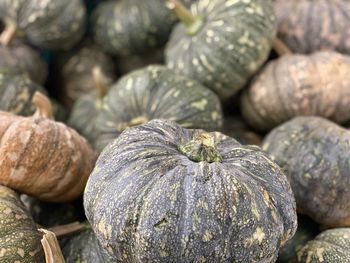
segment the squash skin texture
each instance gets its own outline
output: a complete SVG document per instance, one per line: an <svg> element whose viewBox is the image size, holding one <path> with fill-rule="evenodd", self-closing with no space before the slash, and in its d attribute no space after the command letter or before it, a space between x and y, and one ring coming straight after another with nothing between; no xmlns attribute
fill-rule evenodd
<svg viewBox="0 0 350 263"><path fill-rule="evenodd" d="M287 180L278 166L274 163L257 146L242 146L235 140L218 132L208 133L201 130L192 130L183 128L174 122L162 120L154 120L142 125L127 129L112 143L105 149L98 159L96 166L89 179L84 195L84 205L86 214L100 243L117 262L257 262L275 262L279 247L286 241L292 237L296 229L295 201ZM203 133L209 135L213 138L217 152L221 155L222 162L194 162L181 152L181 148Z"/></svg>

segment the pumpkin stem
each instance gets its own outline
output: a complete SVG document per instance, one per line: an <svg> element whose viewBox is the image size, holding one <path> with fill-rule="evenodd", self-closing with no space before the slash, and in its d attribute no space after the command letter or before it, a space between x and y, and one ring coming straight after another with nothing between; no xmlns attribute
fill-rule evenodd
<svg viewBox="0 0 350 263"><path fill-rule="evenodd" d="M78 222L76 222L72 223L63 225L55 226L48 229L49 231L53 232L56 236L58 238L71 234L79 232L88 228L89 226L90 225Z"/></svg>
<svg viewBox="0 0 350 263"><path fill-rule="evenodd" d="M190 35L196 35L203 25L203 18L199 16L194 16L183 4L180 0L169 0L169 8L173 10L173 11L180 20L184 23L187 28L187 33Z"/></svg>
<svg viewBox="0 0 350 263"><path fill-rule="evenodd" d="M210 133L204 132L198 135L192 140L186 144L182 146L180 146L179 150L191 160L196 162L200 162L204 161L209 163L218 162L222 162L222 158L215 146L214 138Z"/></svg>
<svg viewBox="0 0 350 263"><path fill-rule="evenodd" d="M50 101L45 95L40 92L36 91L32 99L32 103L36 106L36 111L33 116L38 117L42 117L50 119L54 119L53 114L53 109L52 105Z"/></svg>
<svg viewBox="0 0 350 263"><path fill-rule="evenodd" d="M95 85L97 93L98 98L101 100L104 98L107 92L106 79L106 78L101 69L101 67L97 66L95 66L92 70L92 75Z"/></svg>
<svg viewBox="0 0 350 263"><path fill-rule="evenodd" d="M9 22L7 23L5 28L2 32L0 36L0 44L4 46L9 46L12 41L16 35L17 28L15 24L16 23Z"/></svg>
<svg viewBox="0 0 350 263"><path fill-rule="evenodd" d="M289 54L293 54L293 53L289 48L283 41L276 37L273 42L273 48L279 56L281 56Z"/></svg>
<svg viewBox="0 0 350 263"><path fill-rule="evenodd" d="M44 250L46 263L65 263L65 260L62 254L62 252L56 237L54 233L50 231L43 229L39 229L39 231L44 233L43 237L41 240L42 245Z"/></svg>

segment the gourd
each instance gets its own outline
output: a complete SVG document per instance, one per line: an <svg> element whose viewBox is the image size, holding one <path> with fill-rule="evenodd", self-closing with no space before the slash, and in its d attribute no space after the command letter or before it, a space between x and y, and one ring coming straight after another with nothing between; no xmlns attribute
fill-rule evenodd
<svg viewBox="0 0 350 263"><path fill-rule="evenodd" d="M86 10L85 6L81 0L62 0L58 1L50 0L20 0L16 1L10 0L0 0L0 17L5 23L7 28L5 30L9 32L16 32L17 35L22 35L32 44L38 47L47 49L64 50L72 48L81 38L85 31Z"/></svg>
<svg viewBox="0 0 350 263"><path fill-rule="evenodd" d="M338 123L343 123L350 119L350 93L348 88L350 84L348 77L350 73L350 57L331 51L319 51L310 55L292 54L286 54L276 60L269 62L249 87L243 93L241 99L241 110L245 120L253 127L263 131L267 131L288 120L296 116L305 115L315 115L327 118Z"/></svg>
<svg viewBox="0 0 350 263"><path fill-rule="evenodd" d="M350 194L348 190L349 184L350 163L348 162L350 150L350 134L347 130L328 120L319 117L312 116L308 117L297 117L277 127L269 133L263 142L263 148L269 155L285 172L289 180L296 199L298 211L309 216L316 222L327 227L341 227L350 225L350 206L349 202Z"/></svg>
<svg viewBox="0 0 350 263"><path fill-rule="evenodd" d="M78 135L74 130L69 128L62 123L56 122L52 119L52 111L51 104L45 96L36 92L33 98L33 102L37 109L34 115L29 117L18 116L7 112L0 112L0 138L1 142L0 155L2 158L0 164L0 183L20 192L36 197L41 200L53 202L63 202L75 199L81 195L88 177L93 168L95 160L95 154L85 139Z"/></svg>
<svg viewBox="0 0 350 263"><path fill-rule="evenodd" d="M84 194L84 206L87 217L101 245L116 262L270 262L275 262L279 248L292 237L296 229L295 201L288 182L281 169L257 146L243 146L233 139L218 132L207 132L203 130L186 129L170 120L153 120L145 124L127 129L102 152L88 181Z"/></svg>
<svg viewBox="0 0 350 263"><path fill-rule="evenodd" d="M95 148L99 153L110 142L114 139L124 130L129 127L145 123L152 119L169 119L177 122L184 127L205 129L210 131L219 130L222 125L222 114L220 102L214 93L197 82L183 76L177 74L164 66L158 65L153 65L131 72L120 79L116 84L112 86L107 94L104 98L101 108L96 118L95 125L95 131L96 137L93 139Z"/></svg>
<svg viewBox="0 0 350 263"><path fill-rule="evenodd" d="M166 63L168 67L199 81L205 86L215 91L221 98L225 99L240 90L265 61L269 54L276 30L275 19L271 0L252 0L248 1L242 0L235 1L217 0L210 1L200 0L191 6L191 13L177 0L172 0L174 11L182 21L173 31L166 47L165 54Z"/></svg>
<svg viewBox="0 0 350 263"><path fill-rule="evenodd" d="M344 0L317 0L319 1L307 0L289 1L277 0L274 4L278 27L278 35L281 40L284 41L291 50L298 53L308 54L322 49L335 50L341 53L350 54L350 34L348 30L350 23L349 15L350 13L350 5L348 1Z"/></svg>
<svg viewBox="0 0 350 263"><path fill-rule="evenodd" d="M311 263L350 263L350 228L339 228L335 229L327 230L318 235L315 239L308 242L298 253L298 259L297 263L302 263L306 262Z"/></svg>
<svg viewBox="0 0 350 263"><path fill-rule="evenodd" d="M40 241L43 235L38 231L35 223L26 210L19 198L18 194L9 188L0 185L0 260L4 263L21 262L25 263L38 262L44 262L44 252Z"/></svg>

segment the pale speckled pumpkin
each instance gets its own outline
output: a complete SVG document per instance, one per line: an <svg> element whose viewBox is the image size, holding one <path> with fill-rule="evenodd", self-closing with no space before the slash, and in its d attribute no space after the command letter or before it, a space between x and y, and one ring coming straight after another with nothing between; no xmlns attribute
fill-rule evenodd
<svg viewBox="0 0 350 263"><path fill-rule="evenodd" d="M24 35L27 40L34 45L41 48L52 49L58 49L63 50L72 48L81 38L85 31L86 9L82 0L0 0L0 19L4 20L7 26L14 26L18 32L19 35Z"/></svg>
<svg viewBox="0 0 350 263"><path fill-rule="evenodd" d="M167 45L165 52L167 66L197 80L214 91L223 99L228 97L240 90L265 61L269 54L276 30L275 19L271 0L240 0L236 1L228 0L200 0L192 5L190 14L180 7L178 0L171 0L175 5L175 10L184 22L176 26Z"/></svg>
<svg viewBox="0 0 350 263"><path fill-rule="evenodd" d="M16 262L27 263L41 263L45 262L44 252L40 241L43 235L38 231L35 223L26 210L19 198L18 194L9 188L0 185L0 262L5 263L12 263Z"/></svg>
<svg viewBox="0 0 350 263"><path fill-rule="evenodd" d="M18 191L38 198L42 200L54 202L62 202L74 199L81 195L88 177L94 166L96 156L85 139L77 134L74 130L69 128L62 123L56 122L52 119L52 113L51 104L45 96L37 92L33 98L33 102L38 109L32 117L22 117L6 112L0 112L0 183Z"/></svg>
<svg viewBox="0 0 350 263"><path fill-rule="evenodd" d="M284 170L289 180L296 199L298 212L309 215L316 222L323 225L333 227L338 226L350 226L350 191L348 191L350 184L349 178L350 170L350 132L334 123L325 119L318 117L311 116L309 117L297 117L279 126L270 132L264 140L263 147L274 161Z"/></svg>
<svg viewBox="0 0 350 263"><path fill-rule="evenodd" d="M324 117L339 123L342 123L350 119L350 57L333 51L320 51L309 55L285 55L276 60L269 62L248 89L243 92L241 99L241 111L246 121L252 126L260 130L269 130L286 121L296 116L307 115L315 115Z"/></svg>
<svg viewBox="0 0 350 263"><path fill-rule="evenodd" d="M318 235L314 240L308 242L298 253L298 259L297 263L350 263L350 228L339 228L335 229L327 230Z"/></svg>
<svg viewBox="0 0 350 263"><path fill-rule="evenodd" d="M86 214L102 247L106 249L116 262L228 262L275 262L278 251L282 244L292 237L296 229L295 201L287 179L278 166L257 146L243 146L233 139L218 132L209 133L202 130L185 129L174 122L166 120L154 120L145 124L127 129L112 143L101 154L87 184L84 195L84 205Z"/></svg>
<svg viewBox="0 0 350 263"><path fill-rule="evenodd" d="M152 119L167 119L175 121L184 127L193 128L201 128L211 131L220 130L222 125L222 113L220 101L216 95L210 90L204 87L199 83L188 78L177 74L164 66L158 65L153 65L134 71L120 79L116 84L112 86L107 94L104 98L103 103L95 122L95 131L96 137L93 139L95 148L99 153L110 142L116 138L122 131L129 127L142 124Z"/></svg>

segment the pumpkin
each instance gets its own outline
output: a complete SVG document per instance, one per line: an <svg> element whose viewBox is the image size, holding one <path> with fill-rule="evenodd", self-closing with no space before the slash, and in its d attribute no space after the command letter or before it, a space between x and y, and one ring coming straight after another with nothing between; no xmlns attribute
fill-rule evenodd
<svg viewBox="0 0 350 263"><path fill-rule="evenodd" d="M316 222L322 225L331 227L336 226L350 226L350 205L348 201L350 197L350 192L348 191L349 183L350 163L348 162L350 150L350 132L334 123L319 117L311 116L309 117L297 117L277 127L269 133L263 142L263 149L266 150L271 157L285 172L289 180L296 199L298 211L309 216Z"/></svg>
<svg viewBox="0 0 350 263"><path fill-rule="evenodd" d="M99 152L110 142L114 139L124 130L129 127L142 124L152 119L169 119L177 122L185 127L196 128L202 128L210 131L219 130L222 124L222 117L221 106L218 98L214 93L197 82L183 76L176 74L171 70L162 65L152 65L132 72L123 77L114 85L110 89L106 96L104 97L103 104L96 118L95 125L95 130L96 136L94 140L95 149Z"/></svg>
<svg viewBox="0 0 350 263"><path fill-rule="evenodd" d="M317 1L309 0L287 1L279 0L274 3L276 17L278 25L278 35L294 52L306 54L314 52L321 49L326 49L335 50L344 53L350 53L350 33L348 29L350 25L350 3L346 0L319 0Z"/></svg>
<svg viewBox="0 0 350 263"><path fill-rule="evenodd" d="M38 109L33 116L27 117L18 116L7 112L0 112L0 155L2 158L0 164L0 183L18 191L38 198L45 201L58 202L68 201L79 197L82 193L89 175L94 165L95 159L95 154L85 139L80 136L73 130L63 124L52 120L52 109L49 100L43 95L39 93L35 93L32 101Z"/></svg>
<svg viewBox="0 0 350 263"><path fill-rule="evenodd" d="M99 68L104 77L107 87L113 83L116 77L114 62L109 56L96 47L97 46L87 39L80 46L78 50L71 51L65 54L60 55L56 65L62 88L61 101L67 108L71 109L76 100L87 93L95 90L95 83L92 72L93 68Z"/></svg>
<svg viewBox="0 0 350 263"><path fill-rule="evenodd" d="M153 120L145 124L127 129L102 152L88 181L84 194L84 205L86 214L101 245L118 262L274 262L280 246L293 236L296 226L295 201L286 177L277 165L273 162L256 146L243 146L234 139L217 132L210 133L203 130L186 129L170 120Z"/></svg>
<svg viewBox="0 0 350 263"><path fill-rule="evenodd" d="M350 228L339 228L335 229L327 230L318 235L315 239L308 242L298 253L298 259L297 263L302 263L306 262L311 263L350 263Z"/></svg>
<svg viewBox="0 0 350 263"><path fill-rule="evenodd" d="M38 231L35 223L26 210L19 198L18 194L12 190L4 186L0 185L0 261L4 263L21 262L25 263L38 262L44 262L44 252L40 241L43 235Z"/></svg>
<svg viewBox="0 0 350 263"><path fill-rule="evenodd" d="M296 116L305 115L315 115L324 117L339 123L343 123L350 119L350 92L348 88L350 84L348 77L350 73L350 57L331 51L321 51L308 55L285 55L273 61L269 62L266 66L256 78L249 88L244 91L241 98L241 111L246 121L252 126L257 129L265 131L269 130L286 121Z"/></svg>
<svg viewBox="0 0 350 263"><path fill-rule="evenodd" d="M6 24L6 30L11 33L15 31L17 35L23 35L32 44L41 48L50 49L64 50L72 48L81 38L85 31L86 10L85 6L81 0L62 0L58 1L50 0L20 0L16 1L10 0L0 0L0 17Z"/></svg>
<svg viewBox="0 0 350 263"><path fill-rule="evenodd" d="M200 0L191 6L191 13L177 0L172 0L175 12L183 22L176 26L166 47L165 56L167 66L192 78L197 80L207 87L213 90L223 99L233 95L245 85L248 80L266 60L269 54L276 29L272 3L270 0L240 0L236 1L220 0Z"/></svg>

